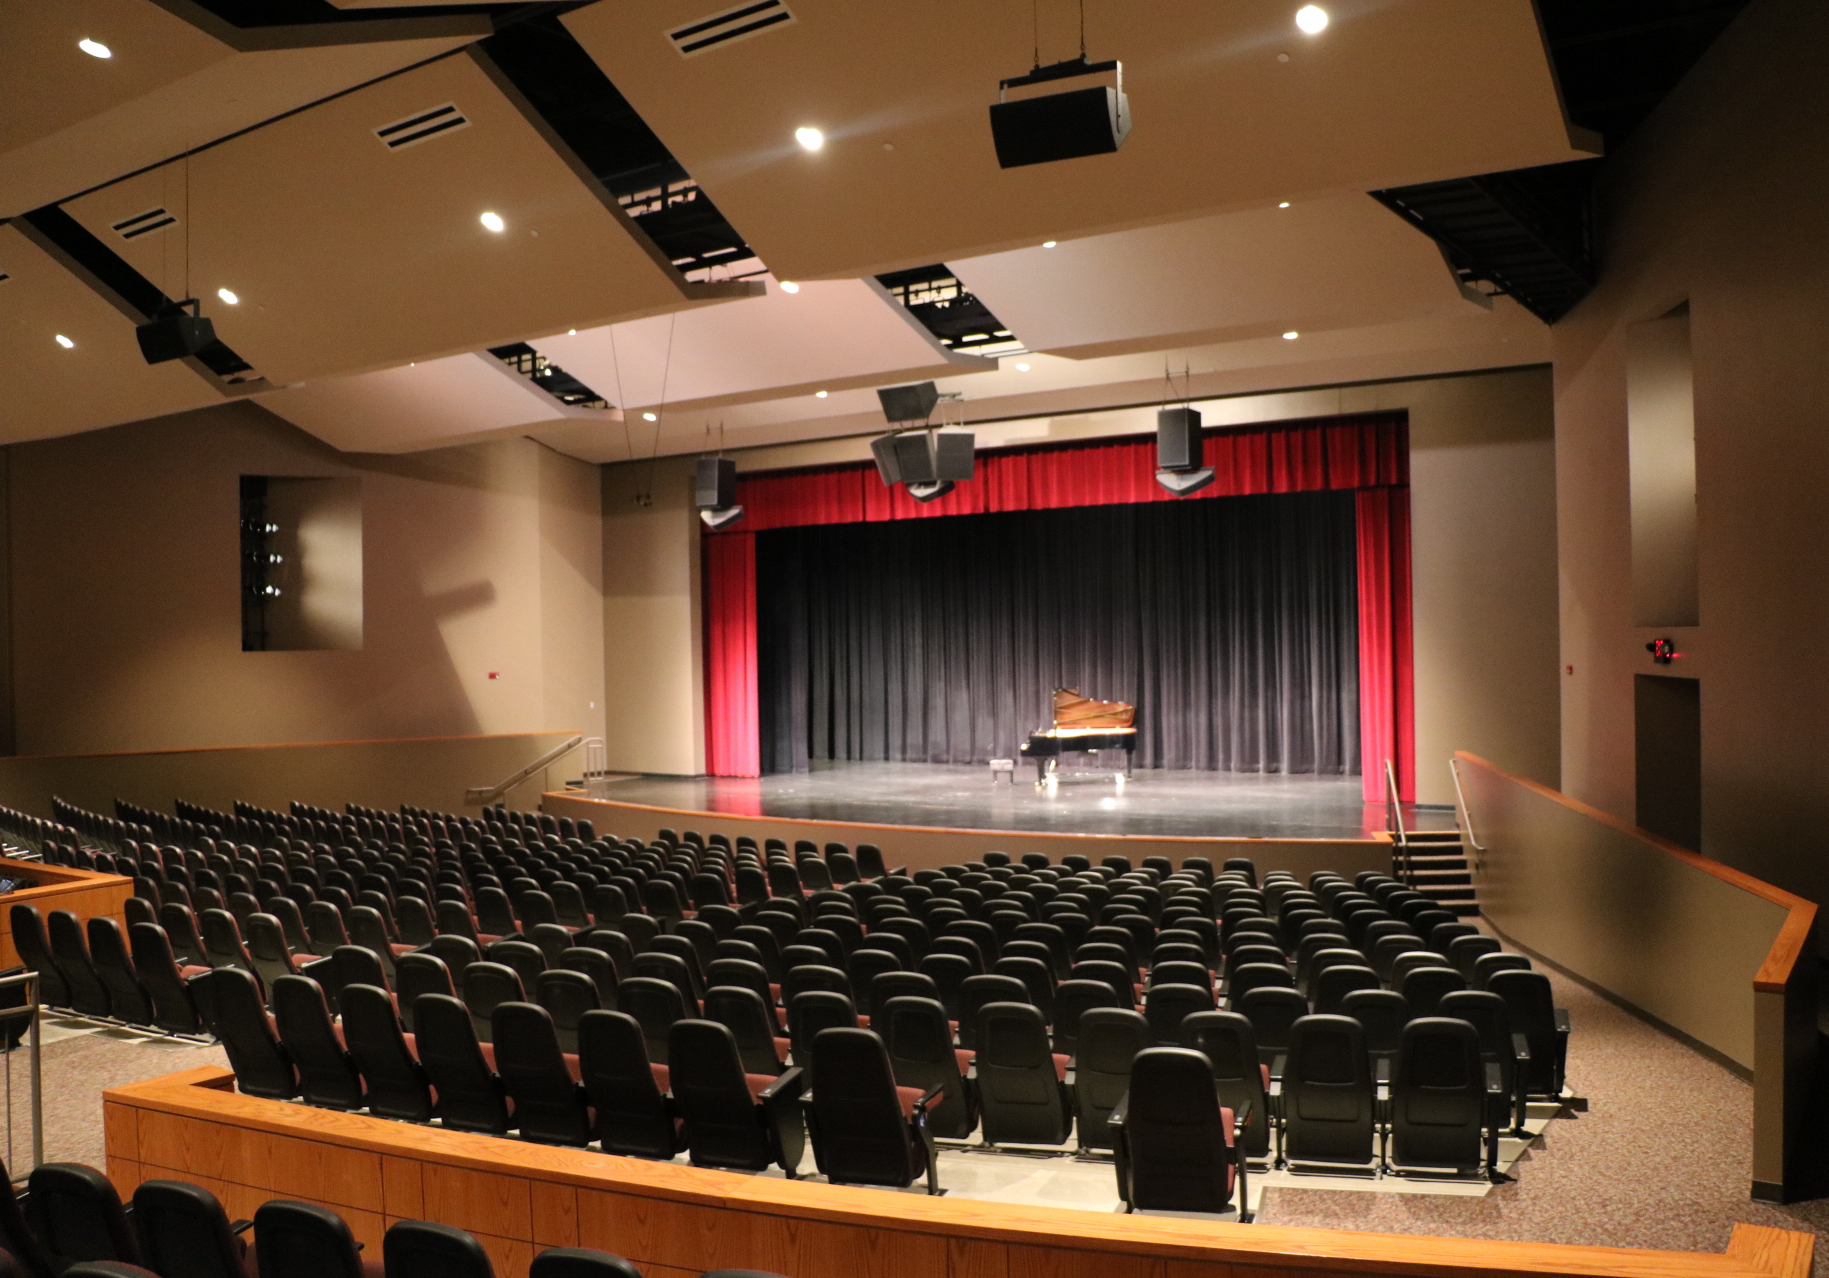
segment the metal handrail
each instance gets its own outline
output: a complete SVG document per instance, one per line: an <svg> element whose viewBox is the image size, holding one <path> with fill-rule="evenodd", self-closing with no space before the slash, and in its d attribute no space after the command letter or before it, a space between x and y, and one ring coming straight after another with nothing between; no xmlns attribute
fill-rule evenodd
<svg viewBox="0 0 1829 1278"><path fill-rule="evenodd" d="M581 734L572 736L569 740L531 762L508 778L493 786L468 788L465 797L467 804L486 805L495 801L536 773L547 767L584 743L586 738Z"/></svg>
<svg viewBox="0 0 1829 1278"><path fill-rule="evenodd" d="M1486 847L1477 841L1471 817L1471 811L1466 802L1459 771L1459 759L1450 758L1450 767L1456 791L1459 821L1468 847L1481 855L1487 851Z"/></svg>
<svg viewBox="0 0 1829 1278"><path fill-rule="evenodd" d="M0 1009L0 1033L13 1022L23 1018L28 1021L31 1083L32 1165L22 1173L13 1149L11 1049L5 1051L4 1098L7 1134L6 1166L14 1184L23 1183L31 1171L44 1162L44 1130L42 1101L41 1008L38 991L39 974L28 970L12 976L0 977L0 992L23 987L26 992L26 1003L20 1007Z"/></svg>
<svg viewBox="0 0 1829 1278"><path fill-rule="evenodd" d="M1384 762L1388 803L1387 828L1394 829L1395 837L1393 852L1394 867L1405 886L1414 887L1413 870L1410 851L1401 811L1401 800L1392 760L1388 758Z"/></svg>

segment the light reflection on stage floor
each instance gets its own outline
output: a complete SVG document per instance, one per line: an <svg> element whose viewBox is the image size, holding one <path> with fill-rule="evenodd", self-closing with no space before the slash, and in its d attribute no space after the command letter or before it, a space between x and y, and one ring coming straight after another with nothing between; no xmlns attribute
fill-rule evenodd
<svg viewBox="0 0 1829 1278"><path fill-rule="evenodd" d="M993 783L987 767L912 763L830 763L806 773L752 779L633 777L612 780L594 791L593 797L695 811L917 826L1068 833L1219 837L1354 838L1386 827L1385 807L1363 803L1361 777L1138 770L1128 782L1109 771L1070 772L1045 789L1034 785L1032 769L1018 772L1013 786L1006 775ZM1453 813L1405 811L1407 828L1454 828Z"/></svg>

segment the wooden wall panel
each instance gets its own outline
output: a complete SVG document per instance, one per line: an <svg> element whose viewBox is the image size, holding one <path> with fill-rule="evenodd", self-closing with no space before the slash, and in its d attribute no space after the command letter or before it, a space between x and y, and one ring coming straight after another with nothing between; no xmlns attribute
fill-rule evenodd
<svg viewBox="0 0 1829 1278"><path fill-rule="evenodd" d="M125 929L124 900L132 894L132 880L122 876L28 862L3 862L6 875L32 878L40 885L0 896L0 967L13 967L21 964L11 933L11 907L16 904L31 904L45 917L55 910L69 910L86 923L90 917L104 916L112 918Z"/></svg>
<svg viewBox="0 0 1829 1278"><path fill-rule="evenodd" d="M233 1217L247 1217L272 1197L298 1197L338 1209L377 1260L386 1226L403 1219L432 1219L472 1231L489 1253L499 1278L524 1278L533 1255L549 1245L582 1245L626 1256L649 1278L694 1278L712 1268L754 1268L802 1278L1363 1278L1401 1274L1424 1278L1808 1278L1814 1237L1776 1230L1738 1231L1728 1255L1505 1243L1237 1225L996 1204L711 1171L453 1132L263 1100L219 1089L227 1072L207 1067L108 1091L109 1173L124 1194L146 1178L185 1178L215 1192Z"/></svg>

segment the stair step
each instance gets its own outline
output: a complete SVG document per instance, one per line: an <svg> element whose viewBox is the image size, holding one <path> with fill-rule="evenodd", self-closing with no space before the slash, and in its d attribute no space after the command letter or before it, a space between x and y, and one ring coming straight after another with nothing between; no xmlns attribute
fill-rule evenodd
<svg viewBox="0 0 1829 1278"><path fill-rule="evenodd" d="M1461 842L1463 834L1458 830L1444 830L1442 831L1407 831L1404 838L1411 843Z"/></svg>
<svg viewBox="0 0 1829 1278"><path fill-rule="evenodd" d="M1440 887L1454 887L1471 886L1471 874L1466 871L1444 871L1418 871L1413 876L1415 887L1426 895L1430 894L1432 889Z"/></svg>

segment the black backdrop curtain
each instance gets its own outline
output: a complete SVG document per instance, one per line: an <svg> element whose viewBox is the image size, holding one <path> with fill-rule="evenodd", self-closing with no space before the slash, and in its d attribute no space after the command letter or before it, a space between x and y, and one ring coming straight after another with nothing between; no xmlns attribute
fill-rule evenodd
<svg viewBox="0 0 1829 1278"><path fill-rule="evenodd" d="M1137 705L1137 766L1248 772L1358 773L1355 493L1329 491L778 529L756 534L762 772L803 771L820 760L894 760L963 763L1013 756L1029 732L1047 723L1050 696L1058 686Z"/></svg>

